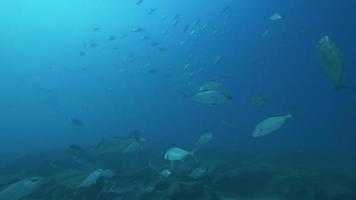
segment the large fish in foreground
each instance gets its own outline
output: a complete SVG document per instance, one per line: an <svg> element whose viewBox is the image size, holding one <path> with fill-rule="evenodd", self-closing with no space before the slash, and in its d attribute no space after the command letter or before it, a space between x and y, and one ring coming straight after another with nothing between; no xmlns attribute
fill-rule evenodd
<svg viewBox="0 0 356 200"><path fill-rule="evenodd" d="M43 178L37 177L32 177L34 178L29 178L22 180L19 181L7 187L1 191L0 192L0 200L19 200L31 194L38 189L41 183L43 183Z"/></svg>
<svg viewBox="0 0 356 200"><path fill-rule="evenodd" d="M292 118L292 116L291 114L287 114L289 115L281 116L271 117L264 120L259 123L256 127L252 135L255 138L262 137L268 135L282 127L288 119Z"/></svg>
<svg viewBox="0 0 356 200"><path fill-rule="evenodd" d="M326 75L333 83L336 89L345 88L343 84L344 70L344 62L343 57L341 52L337 47L335 43L331 40L329 36L323 36L319 42L319 50L320 60L323 66L323 70Z"/></svg>
<svg viewBox="0 0 356 200"><path fill-rule="evenodd" d="M226 103L232 99L232 97L219 90L212 90L210 91L202 91L195 94L191 96L187 96L189 99L198 103L208 105L217 105Z"/></svg>

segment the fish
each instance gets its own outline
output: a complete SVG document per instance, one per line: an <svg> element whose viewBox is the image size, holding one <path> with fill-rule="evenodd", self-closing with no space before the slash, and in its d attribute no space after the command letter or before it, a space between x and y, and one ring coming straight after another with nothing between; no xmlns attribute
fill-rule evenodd
<svg viewBox="0 0 356 200"><path fill-rule="evenodd" d="M268 29L267 29L262 33L262 37L264 38L266 37L270 34L270 30Z"/></svg>
<svg viewBox="0 0 356 200"><path fill-rule="evenodd" d="M96 27L91 30L94 32L96 32L102 29L101 27Z"/></svg>
<svg viewBox="0 0 356 200"><path fill-rule="evenodd" d="M174 19L176 20L173 20L173 25L176 26L178 25L178 20Z"/></svg>
<svg viewBox="0 0 356 200"><path fill-rule="evenodd" d="M223 8L220 12L220 14L228 18L230 18L232 15L232 10L230 6L227 6Z"/></svg>
<svg viewBox="0 0 356 200"><path fill-rule="evenodd" d="M232 99L232 98L230 95L226 94L221 91L217 91L211 90L213 91L202 91L195 94L191 96L185 96L189 99L198 103L208 105L217 105L226 103Z"/></svg>
<svg viewBox="0 0 356 200"><path fill-rule="evenodd" d="M115 172L109 169L104 170L102 169L97 169L88 175L78 186L78 188L81 188L90 187L96 184L99 179L104 178L110 178L115 176Z"/></svg>
<svg viewBox="0 0 356 200"><path fill-rule="evenodd" d="M257 107L261 107L265 104L265 100L263 96L259 95L253 95L251 98L251 103Z"/></svg>
<svg viewBox="0 0 356 200"><path fill-rule="evenodd" d="M208 172L207 168L204 168L201 167L194 169L189 175L190 178L194 179L198 179L204 176Z"/></svg>
<svg viewBox="0 0 356 200"><path fill-rule="evenodd" d="M19 200L27 196L28 196L37 190L40 186L43 183L44 179L40 177L30 177L32 178L27 178L14 183L10 185L1 191L0 192L0 199L3 200Z"/></svg>
<svg viewBox="0 0 356 200"><path fill-rule="evenodd" d="M164 156L164 160L165 159L172 162L177 161L184 161L186 157L191 156L192 154L192 153L178 147L174 147L169 149L168 149Z"/></svg>
<svg viewBox="0 0 356 200"><path fill-rule="evenodd" d="M74 118L71 120L72 125L78 127L82 127L84 125L82 121L80 119Z"/></svg>
<svg viewBox="0 0 356 200"><path fill-rule="evenodd" d="M215 59L214 63L215 65L220 64L221 64L222 60L223 62L224 56L219 56Z"/></svg>
<svg viewBox="0 0 356 200"><path fill-rule="evenodd" d="M115 35L110 35L107 40L112 41L116 40L117 38L117 36Z"/></svg>
<svg viewBox="0 0 356 200"><path fill-rule="evenodd" d="M258 123L252 135L255 138L257 138L265 136L271 134L271 133L276 131L282 127L286 122L287 120L292 118L292 115L290 114L283 116L277 116L268 118Z"/></svg>
<svg viewBox="0 0 356 200"><path fill-rule="evenodd" d="M109 154L112 153L121 153L123 154L137 151L141 149L143 144L146 140L140 136L140 131L136 130L129 134L129 136L122 136L120 137L118 136L107 139L103 139L93 150L95 155Z"/></svg>
<svg viewBox="0 0 356 200"><path fill-rule="evenodd" d="M158 42L152 42L151 45L151 47L155 47L159 46L160 43Z"/></svg>
<svg viewBox="0 0 356 200"><path fill-rule="evenodd" d="M280 13L276 13L272 15L269 17L269 20L274 21L282 20L283 18L283 17Z"/></svg>
<svg viewBox="0 0 356 200"><path fill-rule="evenodd" d="M151 8L148 13L148 15L150 15L154 14L157 10L157 8Z"/></svg>
<svg viewBox="0 0 356 200"><path fill-rule="evenodd" d="M136 3L136 5L140 5L145 1L143 0L138 0Z"/></svg>
<svg viewBox="0 0 356 200"><path fill-rule="evenodd" d="M164 178L168 178L172 173L173 172L169 169L166 169L162 170L159 174L160 176Z"/></svg>
<svg viewBox="0 0 356 200"><path fill-rule="evenodd" d="M161 52L163 52L167 50L167 48L165 47L160 47L159 50Z"/></svg>
<svg viewBox="0 0 356 200"><path fill-rule="evenodd" d="M201 28L201 29L199 30L204 31L207 29L208 25L209 24L204 24Z"/></svg>
<svg viewBox="0 0 356 200"><path fill-rule="evenodd" d="M211 141L213 137L213 133L211 132L207 132L202 135L200 137L195 144L195 145L199 146L207 143Z"/></svg>
<svg viewBox="0 0 356 200"><path fill-rule="evenodd" d="M335 89L337 89L348 88L344 85L343 80L345 72L345 66L342 54L340 50L337 47L335 43L330 37L326 35L321 38L319 42L319 53L320 59L323 69L324 72L329 79L333 82Z"/></svg>
<svg viewBox="0 0 356 200"><path fill-rule="evenodd" d="M202 85L199 87L199 91L201 92L204 91L217 91L222 89L222 84L216 81L214 81L210 80L212 81L207 81Z"/></svg>
<svg viewBox="0 0 356 200"><path fill-rule="evenodd" d="M156 69L152 69L154 68L147 70L147 73L150 74L155 74L159 71Z"/></svg>
<svg viewBox="0 0 356 200"><path fill-rule="evenodd" d="M140 27L135 27L137 28L133 28L132 31L133 32L139 33L140 32L145 32L145 29Z"/></svg>

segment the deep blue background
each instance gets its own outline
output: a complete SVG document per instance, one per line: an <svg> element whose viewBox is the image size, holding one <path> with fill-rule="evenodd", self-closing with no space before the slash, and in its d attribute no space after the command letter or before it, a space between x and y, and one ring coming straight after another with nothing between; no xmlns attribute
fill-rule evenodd
<svg viewBox="0 0 356 200"><path fill-rule="evenodd" d="M64 148L73 143L84 145L94 144L100 138L115 135L123 135L134 129L140 129L151 144L161 141L168 146L183 146L192 143L205 131L214 130L216 148L226 147L239 150L282 151L320 151L328 155L352 155L355 151L356 90L335 91L331 82L322 72L317 53L318 42L323 35L329 35L343 52L346 62L345 84L356 89L355 48L355 2L351 0L250 0L229 1L147 0L138 6L135 1L100 0L1 0L0 7L0 154L23 153L41 150ZM223 83L224 89L234 97L228 104L211 107L197 104L184 98L181 92L193 94L205 80L217 79ZM277 133L258 140L251 138L252 130L259 121L267 117L292 113L294 118ZM266 99L266 105L260 109L251 104L250 97L261 93ZM208 25L206 30L194 36L183 32L186 24L190 24L191 30ZM232 18L223 17L220 11L229 4L232 11ZM282 13L284 17L281 21L270 21L268 17L277 12ZM71 124L71 118L82 119L84 127L76 127ZM167 50L163 53L149 44L158 41ZM120 35L127 33L127 38L108 41L110 35ZM146 33L131 33L134 27L146 28ZM84 47L85 42L100 44L97 48ZM216 66L213 61L219 56L224 56L222 63ZM177 27L173 25L173 16L180 15ZM131 54L137 61L131 62L124 61ZM152 37L147 41L139 40L144 34ZM151 8L158 8L154 15L147 14ZM262 38L263 32L268 29L270 34ZM229 121L233 125L223 125L222 120ZM101 27L101 31L93 32L94 27ZM156 69L156 73L146 73L151 69ZM86 56L78 56L81 51L85 52ZM197 20L201 22L195 26L191 25ZM179 45L184 40L188 41L186 45ZM187 64L191 64L188 69L183 68ZM166 29L167 35L161 33ZM218 33L212 34L215 29Z"/></svg>

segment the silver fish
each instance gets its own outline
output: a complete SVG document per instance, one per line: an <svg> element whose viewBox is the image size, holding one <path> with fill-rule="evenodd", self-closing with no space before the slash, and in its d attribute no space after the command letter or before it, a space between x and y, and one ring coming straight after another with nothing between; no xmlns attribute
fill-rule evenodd
<svg viewBox="0 0 356 200"><path fill-rule="evenodd" d="M145 142L145 139L140 136L140 132L138 131L134 131L128 136L119 137L115 137L108 139L104 139L95 147L94 152L97 155L99 155L111 153L128 153L132 152L137 151L142 148L143 142Z"/></svg>
<svg viewBox="0 0 356 200"><path fill-rule="evenodd" d="M204 84L199 87L199 91L205 91L220 90L222 89L222 84L216 81L206 81Z"/></svg>
<svg viewBox="0 0 356 200"><path fill-rule="evenodd" d="M202 91L189 97L187 97L191 100L201 104L210 105L217 105L226 103L232 99L232 97L231 96L226 94L221 91L218 91L214 90L212 91Z"/></svg>
<svg viewBox="0 0 356 200"><path fill-rule="evenodd" d="M17 182L12 184L1 191L0 192L0 199L3 200L18 200L29 195L39 188L40 184L43 182L43 178L38 177L34 177L32 178L28 178Z"/></svg>
<svg viewBox="0 0 356 200"><path fill-rule="evenodd" d="M344 62L343 57L341 52L337 47L335 43L331 40L329 36L323 36L320 41L319 44L319 53L321 62L323 66L323 70L326 75L333 83L336 89L342 88L346 87L343 85L344 69Z"/></svg>

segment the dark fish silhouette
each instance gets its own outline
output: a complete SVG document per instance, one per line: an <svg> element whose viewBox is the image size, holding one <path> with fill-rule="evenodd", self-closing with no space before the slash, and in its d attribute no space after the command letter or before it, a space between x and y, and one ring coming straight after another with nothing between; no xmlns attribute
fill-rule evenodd
<svg viewBox="0 0 356 200"><path fill-rule="evenodd" d="M79 127L82 127L84 125L82 121L79 119L73 118L72 121L72 125Z"/></svg>
<svg viewBox="0 0 356 200"><path fill-rule="evenodd" d="M96 32L102 29L101 27L96 27L91 30L94 32Z"/></svg>
<svg viewBox="0 0 356 200"><path fill-rule="evenodd" d="M139 5L143 3L145 1L143 0L138 0L136 3L136 5Z"/></svg>
<svg viewBox="0 0 356 200"><path fill-rule="evenodd" d="M118 37L114 35L110 35L107 40L112 41L116 40L117 38Z"/></svg>
<svg viewBox="0 0 356 200"><path fill-rule="evenodd" d="M153 8L149 10L148 15L151 15L157 11L157 8Z"/></svg>

